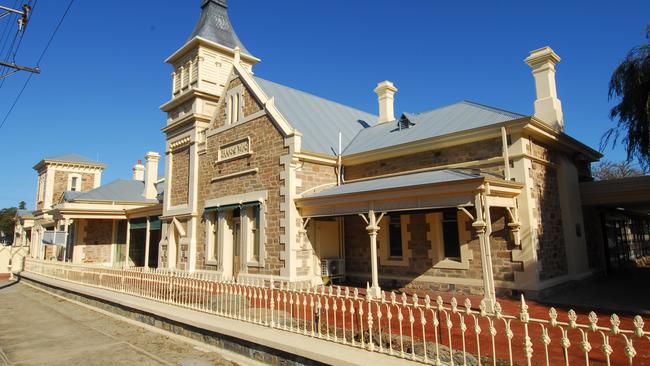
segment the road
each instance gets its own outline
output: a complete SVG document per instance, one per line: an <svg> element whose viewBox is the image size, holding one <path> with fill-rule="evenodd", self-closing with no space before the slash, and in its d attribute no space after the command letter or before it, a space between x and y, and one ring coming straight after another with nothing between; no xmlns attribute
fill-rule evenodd
<svg viewBox="0 0 650 366"><path fill-rule="evenodd" d="M130 324L35 289L25 284L6 281L0 281L0 365L174 365L193 366L216 365L238 365L207 347L199 347L135 325Z"/></svg>

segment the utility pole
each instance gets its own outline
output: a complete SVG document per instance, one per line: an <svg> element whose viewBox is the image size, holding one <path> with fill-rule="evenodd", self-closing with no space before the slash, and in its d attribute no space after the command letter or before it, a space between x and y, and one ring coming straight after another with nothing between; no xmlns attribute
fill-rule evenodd
<svg viewBox="0 0 650 366"><path fill-rule="evenodd" d="M22 10L18 10L3 6L0 5L0 19L11 14L15 14L19 15L18 22L18 31L20 32L24 31L29 19L30 14L32 9L29 5L25 4L22 6ZM14 70L0 76L0 80L8 77L20 71L25 71L40 74L40 68L36 67L32 68L32 67L23 66L19 65L14 62L10 63L0 61L0 66L6 67Z"/></svg>

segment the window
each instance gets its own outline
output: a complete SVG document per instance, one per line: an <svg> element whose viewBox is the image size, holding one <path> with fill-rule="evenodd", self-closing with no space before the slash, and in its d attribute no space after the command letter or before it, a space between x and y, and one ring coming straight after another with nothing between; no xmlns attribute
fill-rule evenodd
<svg viewBox="0 0 650 366"><path fill-rule="evenodd" d="M206 210L206 222L205 241L206 245L205 250L205 259L208 264L217 264L218 254L218 246L220 242L219 238L220 230L220 222L223 217L223 213L213 209L209 210Z"/></svg>
<svg viewBox="0 0 650 366"><path fill-rule="evenodd" d="M116 238L115 243L118 244L126 244L127 230L127 221L125 220L119 220L117 223L116 234Z"/></svg>
<svg viewBox="0 0 650 366"><path fill-rule="evenodd" d="M443 211L442 218L443 239L444 245L444 257L451 259L460 259L461 257L458 225L457 210L455 209L448 209Z"/></svg>
<svg viewBox="0 0 650 366"><path fill-rule="evenodd" d="M80 174L69 174L68 176L68 180L67 191L80 191L81 189L81 185L82 179Z"/></svg>
<svg viewBox="0 0 650 366"><path fill-rule="evenodd" d="M471 221L466 214L454 208L450 208L444 210L426 213L427 232L426 237L431 246L428 252L428 256L432 261L433 268L444 269L469 269L469 262L473 255L469 247L469 243L472 239L471 232L467 227Z"/></svg>
<svg viewBox="0 0 650 366"><path fill-rule="evenodd" d="M399 258L403 257L402 239L401 220L401 215L391 215L389 218L389 224L388 228L389 232L389 257L394 258Z"/></svg>
<svg viewBox="0 0 650 366"><path fill-rule="evenodd" d="M71 191L77 191L78 189L78 177L72 177L71 182Z"/></svg>
<svg viewBox="0 0 650 366"><path fill-rule="evenodd" d="M239 86L228 91L226 95L226 125L237 123L243 119L243 87Z"/></svg>
<svg viewBox="0 0 650 366"><path fill-rule="evenodd" d="M261 215L260 205L256 205L248 208L247 210L249 233L248 243L249 255L248 260L254 262L259 262L260 254L260 234L261 220L260 213Z"/></svg>
<svg viewBox="0 0 650 366"><path fill-rule="evenodd" d="M408 228L410 220L410 214L389 213L385 215L379 223L378 241L379 259L381 265L394 266L408 266L411 258L411 250L408 248L409 238Z"/></svg>

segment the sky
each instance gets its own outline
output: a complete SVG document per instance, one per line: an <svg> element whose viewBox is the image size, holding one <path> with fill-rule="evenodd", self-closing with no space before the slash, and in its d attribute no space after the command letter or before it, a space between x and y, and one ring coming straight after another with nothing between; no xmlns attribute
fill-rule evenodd
<svg viewBox="0 0 650 366"><path fill-rule="evenodd" d="M249 51L262 60L253 70L261 77L377 114L377 101L373 89L380 80L391 79L399 90L395 101L396 113L421 112L463 100L469 100L532 116L535 84L529 68L523 61L531 50L548 45L563 59L557 66L558 95L563 104L566 133L597 149L603 133L615 124L607 117L615 101L608 100L608 83L612 72L631 48L644 42L644 27L650 20L650 1L521 1L347 0L307 1L229 0L229 14L236 32ZM32 166L45 157L75 152L107 164L102 179L103 184L119 178L131 179L131 167L149 151L164 153L164 115L158 108L171 97L171 67L163 61L186 42L199 16L201 0L82 1L76 0L40 64L42 74L34 75L0 132L0 207L12 207L25 200L29 209L34 207L37 178ZM68 4L68 0L38 0L15 59L18 64L34 66ZM0 89L0 123L5 116L28 76L23 72L7 78ZM17 28L12 17L0 18L0 35L12 38ZM605 159L618 161L626 158L623 147L605 149ZM0 0L0 5L13 7L17 0Z"/></svg>

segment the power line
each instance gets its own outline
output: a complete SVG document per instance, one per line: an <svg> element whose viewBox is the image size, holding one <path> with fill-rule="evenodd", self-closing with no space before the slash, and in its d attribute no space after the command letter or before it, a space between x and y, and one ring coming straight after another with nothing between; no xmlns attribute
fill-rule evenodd
<svg viewBox="0 0 650 366"><path fill-rule="evenodd" d="M0 56L2 53L6 45L6 41L8 40L9 36L9 28L11 24L12 24L14 20L12 19L16 16L12 13L8 19L3 31L2 35L0 36L0 40L4 39L5 40L3 45L0 49ZM13 6L11 7L15 8L18 3L18 0L15 0Z"/></svg>
<svg viewBox="0 0 650 366"><path fill-rule="evenodd" d="M18 29L11 46L8 51L7 55L4 61L6 65L9 61L10 57L14 66L16 64L15 58L19 50L26 31L27 23L25 23L22 28L23 29ZM11 66L1 65L0 72L0 90L4 84L7 77L8 76L20 70L29 70L32 68L14 67L15 71L11 72L10 70L5 74L5 70L9 69L11 70ZM32 5L32 0L29 0L27 7L32 10L30 12L32 15L28 18L31 20L33 16L33 11L37 4L38 0L35 0ZM20 33L20 38L18 39L18 43L14 51L13 47L14 44L19 33ZM13 49L13 55L11 54Z"/></svg>
<svg viewBox="0 0 650 366"><path fill-rule="evenodd" d="M70 0L70 1L65 11L60 20L49 39L38 60L35 67L39 67L41 62L50 46L53 40L60 28L64 20L68 14L75 0ZM0 124L0 129L3 127L19 100L34 74L30 73L19 93L16 97L12 105L8 111Z"/></svg>

